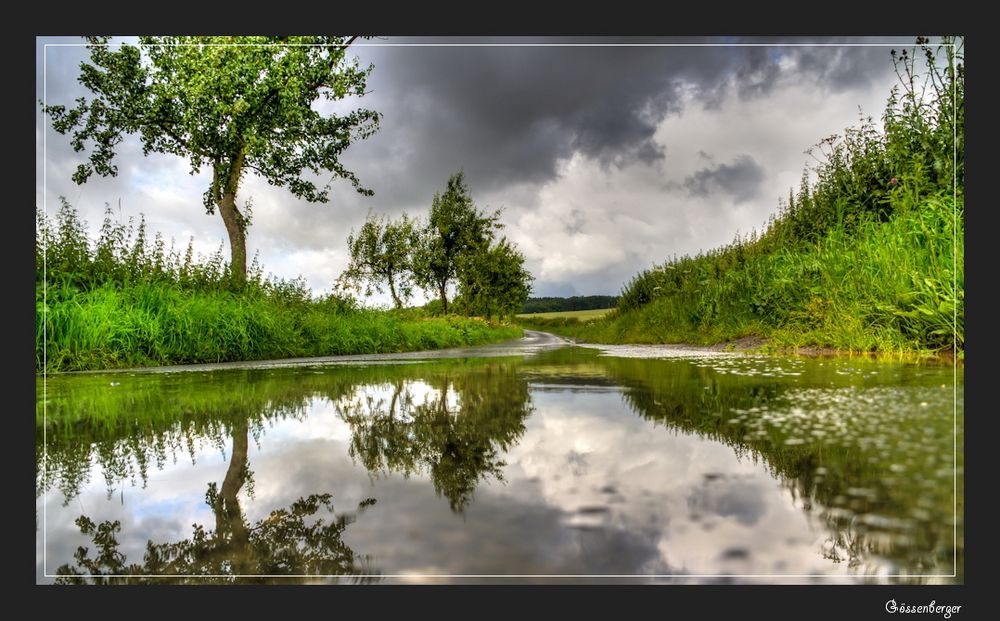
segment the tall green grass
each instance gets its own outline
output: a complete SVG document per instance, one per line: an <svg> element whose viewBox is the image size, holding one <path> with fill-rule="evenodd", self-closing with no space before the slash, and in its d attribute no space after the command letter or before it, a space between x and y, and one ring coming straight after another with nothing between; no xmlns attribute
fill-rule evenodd
<svg viewBox="0 0 1000 621"><path fill-rule="evenodd" d="M730 245L693 256L675 257L636 276L623 288L617 309L601 321L551 327L588 340L604 342L679 342L713 343L751 335L770 338L772 346L821 346L864 351L964 351L964 75L961 43L933 47L921 38L915 48L891 54L902 84L891 92L880 129L869 116L840 136L830 136L815 146L818 165L804 176L798 192L792 192L761 232L737 237Z"/></svg>
<svg viewBox="0 0 1000 621"><path fill-rule="evenodd" d="M346 354L397 352L481 344L520 336L520 329L469 318L447 317L429 318L417 310L387 312L360 308L351 300L332 296L314 300L302 279L284 280L264 276L256 259L244 287L237 290L230 286L228 270L220 250L208 257L194 257L190 243L184 254L167 247L158 235L150 245L142 219L138 225L113 222L109 211L96 241L89 240L74 208L64 201L53 219L38 213L36 253L36 370L61 371Z"/></svg>
<svg viewBox="0 0 1000 621"><path fill-rule="evenodd" d="M738 266L698 278L712 266L711 257L691 260L669 266L681 274L672 284L672 292L610 319L578 326L573 335L598 342L674 342L715 343L753 335L769 338L776 347L822 346L855 351L938 351L964 347L964 255L962 204L955 205L951 197L930 199L925 207L882 223L867 221L849 232L838 226L809 248L783 248L746 257ZM958 221L957 243L953 249L953 223Z"/></svg>
<svg viewBox="0 0 1000 621"><path fill-rule="evenodd" d="M481 344L520 336L518 329L469 318L424 318L411 314L361 309L346 309L321 301L293 308L270 299L245 297L233 293L186 291L162 284L143 284L128 288L107 284L84 292L66 287L50 291L47 304L39 303L36 315L36 369L55 371L118 368L122 367L349 354L397 352Z"/></svg>

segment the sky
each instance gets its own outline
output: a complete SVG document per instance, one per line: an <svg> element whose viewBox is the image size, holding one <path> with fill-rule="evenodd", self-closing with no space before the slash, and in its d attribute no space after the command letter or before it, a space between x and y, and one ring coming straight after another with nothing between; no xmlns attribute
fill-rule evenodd
<svg viewBox="0 0 1000 621"><path fill-rule="evenodd" d="M814 160L805 151L824 138L857 124L861 115L880 118L892 86L898 82L888 53L912 45L913 37L776 39L526 38L518 39L402 38L382 37L362 40L351 51L362 65L373 64L365 96L317 106L332 114L363 106L382 114L379 133L351 145L340 159L375 195L361 196L345 179L332 180L329 204L307 203L255 176L244 177L238 201L252 200L253 221L248 236L248 255L257 254L265 272L284 278L302 277L315 294L325 293L348 264L346 238L369 214L424 216L451 174L462 170L477 208L490 211L502 208L503 233L524 253L535 296L616 295L633 275L667 259L714 248L763 226ZM74 205L95 235L108 204L118 218L145 216L148 227L184 249L191 238L197 253L208 254L228 244L221 217L206 214L201 202L210 175L189 175L190 165L180 157L154 154L144 157L138 139L130 136L117 147L118 176L75 184L69 177L87 155L73 152L68 137L54 132L40 110L36 114L36 203L52 214L63 196ZM37 38L37 99L66 105L88 92L76 81L86 48L45 44L83 43L75 37ZM367 305L388 305L388 295L375 295Z"/></svg>

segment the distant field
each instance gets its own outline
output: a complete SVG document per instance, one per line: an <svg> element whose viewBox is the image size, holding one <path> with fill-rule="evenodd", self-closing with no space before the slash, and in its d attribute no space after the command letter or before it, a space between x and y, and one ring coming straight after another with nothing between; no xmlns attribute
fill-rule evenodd
<svg viewBox="0 0 1000 621"><path fill-rule="evenodd" d="M614 309L606 308L601 309L595 309L571 311L564 311L537 313L521 314L517 315L518 318L531 319L542 319L573 318L582 321L599 318Z"/></svg>

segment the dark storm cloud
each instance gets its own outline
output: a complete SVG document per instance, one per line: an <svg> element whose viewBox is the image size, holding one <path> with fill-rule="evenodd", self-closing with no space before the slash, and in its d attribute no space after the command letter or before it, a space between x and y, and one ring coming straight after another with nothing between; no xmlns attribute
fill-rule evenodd
<svg viewBox="0 0 1000 621"><path fill-rule="evenodd" d="M749 97L765 95L772 90L781 73L779 66L776 61L779 53L775 48L754 47L746 49L744 61L737 67L736 74L739 96L744 97Z"/></svg>
<svg viewBox="0 0 1000 621"><path fill-rule="evenodd" d="M809 81L825 91L833 93L869 86L876 77L883 75L890 56L888 47L874 46L869 47L811 46L805 45L800 47L755 47L746 49L745 58L736 71L739 96L744 97L768 95L781 79L792 77ZM779 61L783 57L790 68L782 70ZM857 42L845 39L826 43L844 43Z"/></svg>
<svg viewBox="0 0 1000 621"><path fill-rule="evenodd" d="M741 155L730 163L724 163L711 167L701 169L684 180L683 185L691 195L705 197L720 192L731 196L736 204L746 202L757 197L761 191L765 176L764 168L748 155Z"/></svg>
<svg viewBox="0 0 1000 621"><path fill-rule="evenodd" d="M407 165L389 168L402 170L409 182L400 191L411 194L414 185L426 187L420 194L433 193L451 173L463 168L473 188L488 192L512 183L541 183L556 177L558 162L578 151L607 165L662 159L664 150L652 141L657 122L676 101L677 59L659 49L505 48L363 48L376 67L369 83L372 93L365 100L385 115L379 135L371 140L379 166L394 158L402 158ZM715 77L721 75L725 64L719 59L708 59L707 68ZM387 136L412 146L406 153L394 149Z"/></svg>
<svg viewBox="0 0 1000 621"><path fill-rule="evenodd" d="M685 97L706 106L716 105L730 88L746 99L768 95L780 80L821 82L836 91L866 85L875 73L884 73L888 52L885 48L709 47L571 47L359 47L356 54L363 62L375 65L369 81L369 94L359 102L384 113L380 133L355 149L357 166L376 187L377 202L397 206L416 200L425 202L453 172L463 168L473 190L493 191L515 183L541 184L557 177L559 162L577 152L599 161L604 166L665 160L666 148L652 139L659 121L685 104ZM390 38L367 43L395 42Z"/></svg>
<svg viewBox="0 0 1000 621"><path fill-rule="evenodd" d="M795 49L793 56L796 61L798 69L833 91L863 88L869 86L875 77L883 73L890 60L890 49L885 47L838 47L834 48L804 47Z"/></svg>

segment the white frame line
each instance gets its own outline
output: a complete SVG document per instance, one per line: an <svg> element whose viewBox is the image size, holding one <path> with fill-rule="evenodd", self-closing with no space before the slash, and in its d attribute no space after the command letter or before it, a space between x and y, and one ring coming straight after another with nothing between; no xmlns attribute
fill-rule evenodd
<svg viewBox="0 0 1000 621"><path fill-rule="evenodd" d="M868 574L857 576L846 574L418 574L266 575L262 574L246 575L114 575L81 575L76 577L129 578L221 577L232 578L550 578L821 578L878 580L884 578L957 578L957 338L953 342L953 572L949 574ZM899 47L902 43L610 43L529 43L352 43L350 47L559 47L853 47ZM47 571L47 447L47 246L43 252L43 425L42 478L44 490L42 498L43 512L43 577L59 577ZM957 295L957 109L953 108L953 295ZM44 43L43 48L43 105L47 106L47 52L49 47L90 47L88 43ZM47 124L43 118L43 212L47 217ZM163 44L158 47L196 46L213 47L259 47L261 44ZM311 44L263 44L278 47L325 47ZM953 309L953 335L957 337L957 305ZM123 43L104 43L104 47L130 45ZM955 51L956 43L938 45ZM953 83L953 100L957 95L957 83ZM956 60L953 53L951 63L954 72Z"/></svg>

